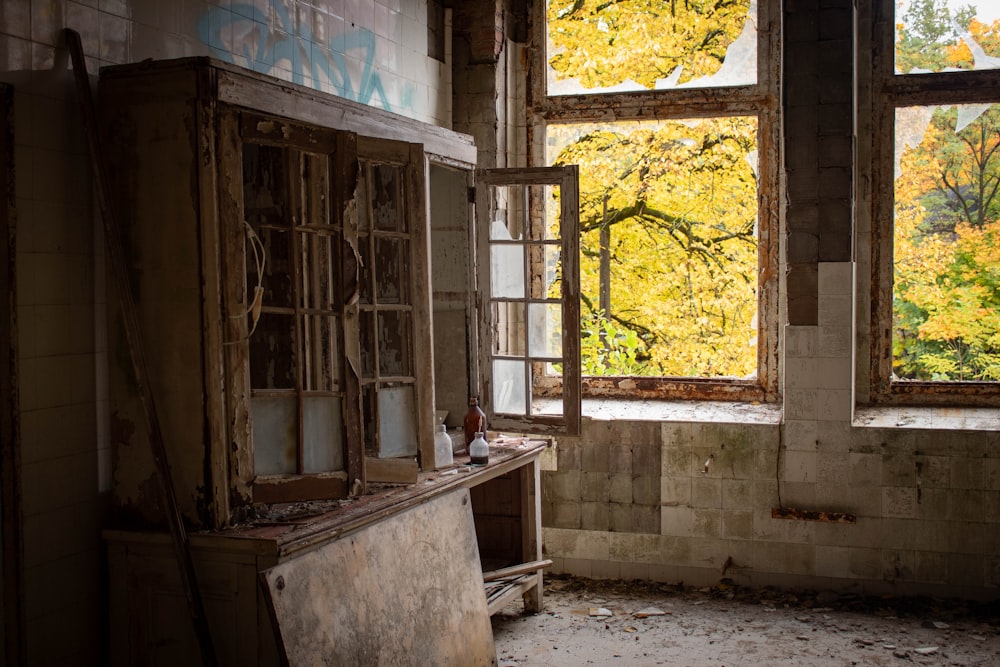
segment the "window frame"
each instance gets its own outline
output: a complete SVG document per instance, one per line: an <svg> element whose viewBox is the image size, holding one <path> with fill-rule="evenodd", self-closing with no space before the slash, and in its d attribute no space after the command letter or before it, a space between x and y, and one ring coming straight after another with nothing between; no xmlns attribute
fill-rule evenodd
<svg viewBox="0 0 1000 667"><path fill-rule="evenodd" d="M895 8L893 0L881 0L859 14L859 24L869 28L860 32L858 71L869 78L867 87L861 85L862 97L859 105L860 133L867 138L867 153L859 151L859 183L870 182L870 190L860 192L858 203L859 220L858 249L870 242L869 271L859 270L859 276L870 281L869 290L859 289L859 312L871 313L861 332L869 337L867 349L859 349L858 388L860 402L887 405L946 405L991 406L1000 405L1000 382L894 380L892 342L894 263L894 145L896 108L909 106L990 102L1000 104L1000 70L970 70L915 74L896 74L895 69Z"/></svg>
<svg viewBox="0 0 1000 667"><path fill-rule="evenodd" d="M758 0L757 82L752 85L550 96L546 94L546 43L545 2L538 1L530 15L531 31L535 45L529 62L527 91L529 159L532 165L544 167L546 124L551 123L574 123L612 121L667 120L739 115L756 117L758 125L758 248L757 373L754 379L707 378L699 377L586 376L582 378L582 396L589 398L675 399L778 402L780 396L778 377L779 357L779 282L781 277L779 247L779 210L781 202L779 104L778 84L780 64L779 37L781 18L780 1Z"/></svg>
<svg viewBox="0 0 1000 667"><path fill-rule="evenodd" d="M483 392L480 402L484 407L489 428L544 434L580 435L581 429L581 365L572 361L580 358L579 326L571 327L567 323L580 321L579 232L579 201L578 170L575 164L558 167L480 169L476 171L475 204L476 254L480 259L477 266L478 339L479 379L471 385L481 387ZM511 360L523 359L528 377L525 382L526 410L524 415L497 413L494 399L493 361L504 356L495 351L494 332L502 323L493 320L493 303L504 303L532 305L547 302L545 298L532 296L530 283L541 273L530 261L530 247L543 245L560 247L561 273L560 279L561 307L561 351L563 371L558 380L544 374L545 362L540 354L532 354L525 330L523 355L511 356ZM542 242L532 238L497 244L490 232L494 209L494 188L509 186L535 186L558 185L560 194L560 234L557 240ZM494 244L525 246L525 295L520 298L495 297L492 282L492 248ZM535 396L561 397L562 407L561 415L546 415L533 412ZM530 205L521 213L534 225L540 221L532 219L534 207Z"/></svg>

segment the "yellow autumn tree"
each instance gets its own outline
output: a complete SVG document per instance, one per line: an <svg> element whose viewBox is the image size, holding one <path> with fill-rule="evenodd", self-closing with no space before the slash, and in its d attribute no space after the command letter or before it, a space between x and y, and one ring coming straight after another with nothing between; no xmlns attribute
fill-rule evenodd
<svg viewBox="0 0 1000 667"><path fill-rule="evenodd" d="M546 130L551 163L580 165L582 330L584 374L707 377L746 377L756 370L757 244L756 117L731 116L643 123L612 123L588 126L550 124ZM575 79L585 90L612 87L630 80L651 89L660 78L679 85L719 73L732 45L756 17L753 0L714 1L586 0L549 0L547 7L550 65L557 79Z"/></svg>

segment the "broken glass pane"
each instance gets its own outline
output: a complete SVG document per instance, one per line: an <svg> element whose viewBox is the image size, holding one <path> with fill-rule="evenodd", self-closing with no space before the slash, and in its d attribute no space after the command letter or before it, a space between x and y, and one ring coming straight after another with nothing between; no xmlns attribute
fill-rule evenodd
<svg viewBox="0 0 1000 667"><path fill-rule="evenodd" d="M294 316L285 314L263 313L254 332L249 339L250 380L252 389L294 389L296 385L296 368L298 352L296 345L294 325Z"/></svg>
<svg viewBox="0 0 1000 667"><path fill-rule="evenodd" d="M540 245L532 243L528 248L532 270L532 280L531 299L561 299L562 289L560 277L561 246L553 244Z"/></svg>
<svg viewBox="0 0 1000 667"><path fill-rule="evenodd" d="M526 338L525 334L524 315L525 306L524 302L495 302L492 305L493 334L491 338L493 353L502 356L518 356L522 357L526 355L525 342Z"/></svg>
<svg viewBox="0 0 1000 667"><path fill-rule="evenodd" d="M1000 67L1000 42L997 38L1000 27L1000 3L995 0L941 0L935 3L924 0L896 0L895 74L916 74L965 70L995 69Z"/></svg>
<svg viewBox="0 0 1000 667"><path fill-rule="evenodd" d="M757 0L735 0L729 3L710 0L686 0L682 2L649 2L645 0L621 0L614 2L599 0L548 0L546 14L547 40L547 91L549 95L568 95L692 87L712 87L750 85L757 83Z"/></svg>
<svg viewBox="0 0 1000 667"><path fill-rule="evenodd" d="M301 299L301 306L305 308L329 310L334 307L336 255L333 251L334 236L326 234L305 233L299 235L301 247L300 251L302 260L301 274L302 278Z"/></svg>

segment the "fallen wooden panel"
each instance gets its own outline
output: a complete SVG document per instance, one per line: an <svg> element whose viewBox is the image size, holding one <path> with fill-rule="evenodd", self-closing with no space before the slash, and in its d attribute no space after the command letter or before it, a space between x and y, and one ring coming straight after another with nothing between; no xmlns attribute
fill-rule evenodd
<svg viewBox="0 0 1000 667"><path fill-rule="evenodd" d="M836 523L856 523L856 517L854 514L842 512L823 511L803 510L794 508L773 507L770 515L774 518L813 521Z"/></svg>
<svg viewBox="0 0 1000 667"><path fill-rule="evenodd" d="M460 489L384 519L263 572L263 587L275 621L279 644L291 666L348 665L496 665L496 657L467 489Z"/></svg>

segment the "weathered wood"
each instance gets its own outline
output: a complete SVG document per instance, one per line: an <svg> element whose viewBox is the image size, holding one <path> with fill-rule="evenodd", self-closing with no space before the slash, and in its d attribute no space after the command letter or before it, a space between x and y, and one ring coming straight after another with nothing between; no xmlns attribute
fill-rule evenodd
<svg viewBox="0 0 1000 667"><path fill-rule="evenodd" d="M350 487L346 473L341 471L336 472L306 475L272 476L257 478L253 485L253 502L263 504L347 497Z"/></svg>
<svg viewBox="0 0 1000 667"><path fill-rule="evenodd" d="M262 572L268 603L274 613L281 646L289 665L355 664L496 665L495 649L482 582L468 492L459 489L386 519L375 525Z"/></svg>
<svg viewBox="0 0 1000 667"><path fill-rule="evenodd" d="M185 594L193 627L198 640L204 667L211 667L218 664L187 540L186 531L176 498L173 479L158 418L142 341L141 329L132 293L132 288L121 242L118 224L107 189L108 183L100 138L82 46L79 34L69 28L63 31L70 51L78 96L88 141L90 160L98 206L104 226L104 235L107 253L117 285L134 378L138 385L160 489L163 499Z"/></svg>
<svg viewBox="0 0 1000 667"><path fill-rule="evenodd" d="M5 252L0 254L0 394L5 400L0 407L0 505L3 529L2 552L2 589L3 619L5 624L3 653L6 665L24 665L25 645L25 615L23 534L21 480L21 451L19 399L16 246L14 143L14 105L13 87L0 84L0 116L4 121L0 126L0 243L4 244Z"/></svg>
<svg viewBox="0 0 1000 667"><path fill-rule="evenodd" d="M367 478L369 482L412 484L416 482L419 468L416 460L412 458L390 458L382 459L366 456L365 463Z"/></svg>
<svg viewBox="0 0 1000 667"><path fill-rule="evenodd" d="M550 558L543 560L538 560L492 571L483 573L483 581L488 582L512 576L535 572L549 567L554 563Z"/></svg>

